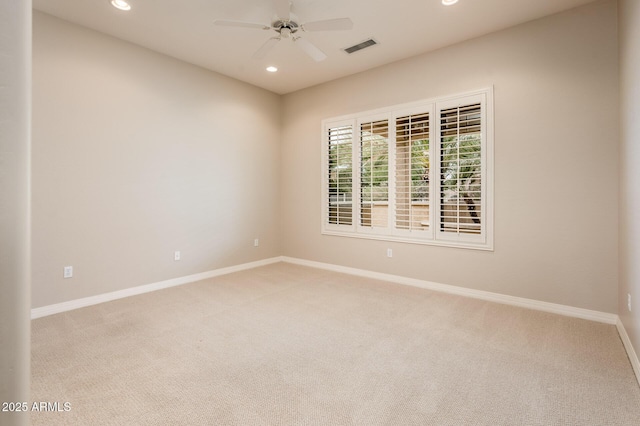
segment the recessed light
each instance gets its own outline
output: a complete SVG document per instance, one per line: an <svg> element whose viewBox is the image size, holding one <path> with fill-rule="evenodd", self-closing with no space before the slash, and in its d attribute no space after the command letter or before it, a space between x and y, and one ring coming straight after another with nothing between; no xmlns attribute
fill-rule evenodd
<svg viewBox="0 0 640 426"><path fill-rule="evenodd" d="M446 6L452 5L458 2L458 0L442 0L442 4Z"/></svg>
<svg viewBox="0 0 640 426"><path fill-rule="evenodd" d="M121 10L127 11L131 9L131 5L127 2L124 0L110 0L111 5Z"/></svg>
<svg viewBox="0 0 640 426"><path fill-rule="evenodd" d="M273 73L277 72L278 70L278 68L274 66L270 66L266 68L266 71Z"/></svg>

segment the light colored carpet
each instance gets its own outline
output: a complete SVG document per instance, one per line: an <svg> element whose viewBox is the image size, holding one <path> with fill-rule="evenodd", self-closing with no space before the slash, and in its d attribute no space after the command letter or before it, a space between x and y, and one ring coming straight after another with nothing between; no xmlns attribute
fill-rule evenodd
<svg viewBox="0 0 640 426"><path fill-rule="evenodd" d="M71 402L71 412L31 413L33 425L484 425L640 425L640 390L615 327L597 323L294 265L281 263L34 320L32 326L32 400Z"/></svg>

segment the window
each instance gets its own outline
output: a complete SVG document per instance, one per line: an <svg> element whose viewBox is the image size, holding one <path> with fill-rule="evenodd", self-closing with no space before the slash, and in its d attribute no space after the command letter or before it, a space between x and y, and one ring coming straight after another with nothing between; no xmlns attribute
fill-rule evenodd
<svg viewBox="0 0 640 426"><path fill-rule="evenodd" d="M360 148L359 152L360 182L359 200L360 204L360 226L372 228L386 228L388 224L389 196L389 167L388 160L389 145L388 141L389 135L388 120L381 120L373 122L360 123Z"/></svg>
<svg viewBox="0 0 640 426"><path fill-rule="evenodd" d="M328 145L329 145L327 158L328 162L328 190L329 202L327 220L328 224L341 225L352 225L353 204L352 171L352 149L353 127L350 125L337 126L328 129Z"/></svg>
<svg viewBox="0 0 640 426"><path fill-rule="evenodd" d="M425 101L323 121L323 221L322 232L326 234L481 249L492 249L493 242L492 233L493 168L492 89L439 99Z"/></svg>
<svg viewBox="0 0 640 426"><path fill-rule="evenodd" d="M396 190L395 215L395 228L414 231L424 231L429 229L429 214L430 150L429 146L430 140L430 134L429 111L412 115L408 115L396 118L395 123L396 129L395 148L396 154L395 165L395 186Z"/></svg>

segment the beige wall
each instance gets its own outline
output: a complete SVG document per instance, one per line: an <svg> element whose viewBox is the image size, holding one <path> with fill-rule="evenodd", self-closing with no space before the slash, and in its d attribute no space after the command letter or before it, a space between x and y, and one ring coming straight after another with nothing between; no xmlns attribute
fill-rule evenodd
<svg viewBox="0 0 640 426"><path fill-rule="evenodd" d="M29 180L31 56L31 1L0 2L0 403L29 401L30 370L29 365L30 353L29 218ZM0 413L0 424L8 426L29 425L29 413L5 412Z"/></svg>
<svg viewBox="0 0 640 426"><path fill-rule="evenodd" d="M546 301L613 313L617 312L618 105L617 9L615 0L596 3L396 63L284 96L281 188L283 211L283 251L285 255ZM320 120L335 116L481 88L494 84L495 104L495 252L488 252L376 241L320 235L321 193ZM386 247L393 248L394 258L386 258Z"/></svg>
<svg viewBox="0 0 640 426"><path fill-rule="evenodd" d="M34 11L33 66L33 302L34 308L280 255L278 223L279 197L278 183L280 128L280 97L272 93ZM62 279L62 273L64 265L74 266L74 278ZM181 250L182 261L173 261L174 250ZM260 237L260 247L253 248L253 240Z"/></svg>
<svg viewBox="0 0 640 426"><path fill-rule="evenodd" d="M636 353L640 354L640 221L640 157L640 3L636 0L619 0L619 11L620 77L621 118L620 187L620 270L619 315L634 346ZM627 311L627 294L632 295L632 312Z"/></svg>

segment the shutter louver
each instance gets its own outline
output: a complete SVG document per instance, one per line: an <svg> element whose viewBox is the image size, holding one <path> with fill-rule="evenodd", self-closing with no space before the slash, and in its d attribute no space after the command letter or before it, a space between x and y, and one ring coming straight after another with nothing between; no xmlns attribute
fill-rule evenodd
<svg viewBox="0 0 640 426"><path fill-rule="evenodd" d="M338 225L352 225L353 221L353 209L352 164L353 126L341 126L328 129L328 207L328 223Z"/></svg>
<svg viewBox="0 0 640 426"><path fill-rule="evenodd" d="M430 168L429 145L430 132L429 113L424 113L396 118L396 153L395 182L396 190L395 195L396 199L395 206L395 223L396 229L413 230L427 230L429 226L429 172Z"/></svg>
<svg viewBox="0 0 640 426"><path fill-rule="evenodd" d="M480 102L474 104L440 110L440 117L440 220L439 225L442 232L461 234L481 234L484 213L482 209L482 139L481 118L482 110Z"/></svg>
<svg viewBox="0 0 640 426"><path fill-rule="evenodd" d="M388 140L389 134L388 119L374 122L362 123L360 127L360 226L375 228L387 227L388 223L389 199L388 176Z"/></svg>

